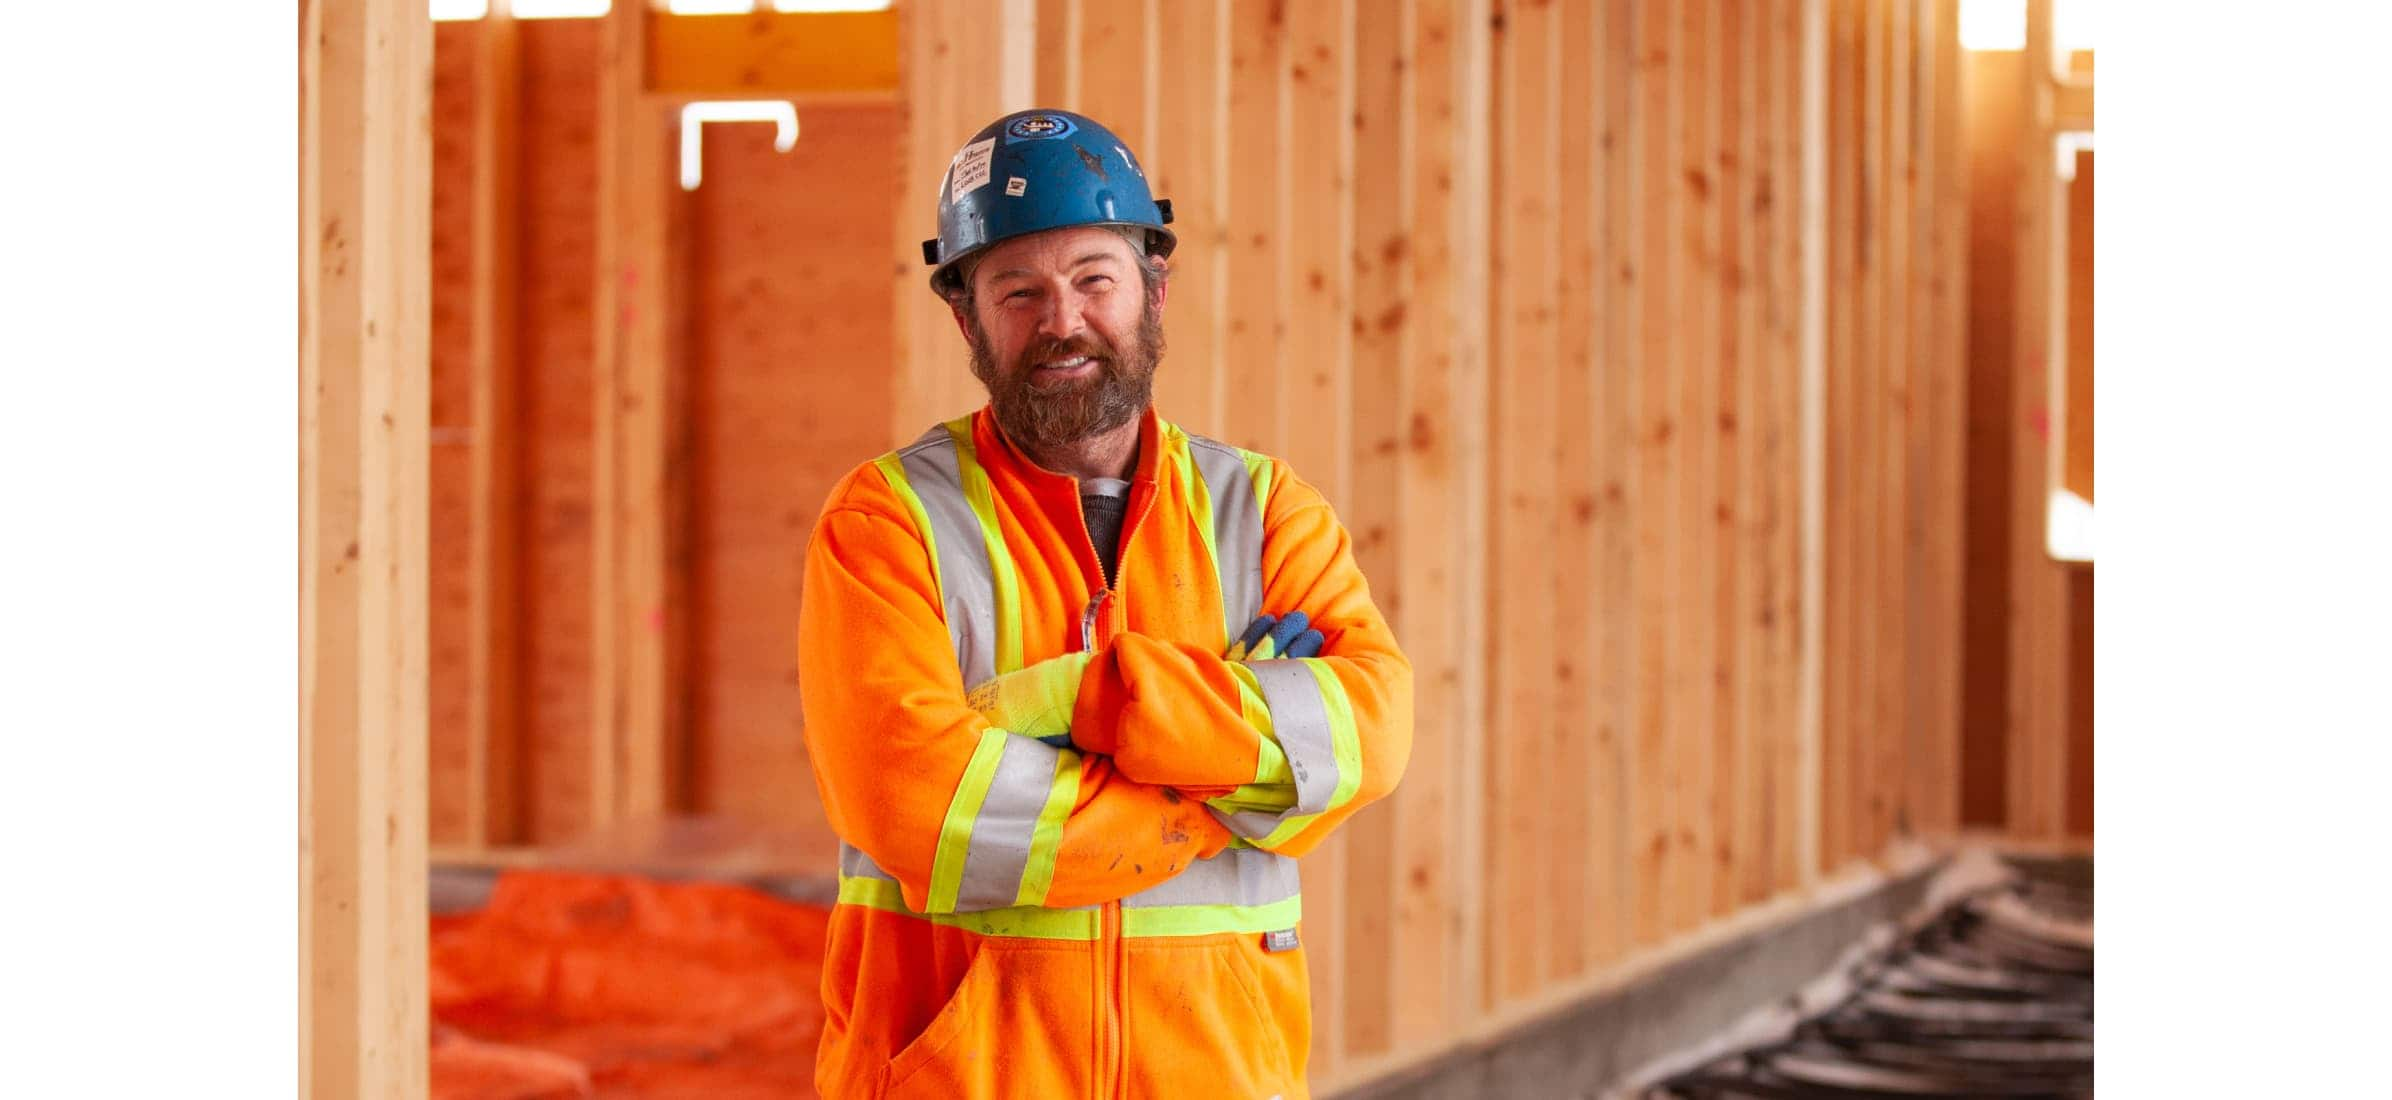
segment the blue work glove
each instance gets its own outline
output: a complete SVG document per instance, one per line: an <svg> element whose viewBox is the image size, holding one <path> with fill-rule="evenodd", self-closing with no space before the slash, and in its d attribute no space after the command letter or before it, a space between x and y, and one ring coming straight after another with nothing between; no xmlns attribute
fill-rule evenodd
<svg viewBox="0 0 2392 1100"><path fill-rule="evenodd" d="M1265 614L1257 617L1241 637L1232 644L1225 658L1234 661L1262 660L1278 658L1302 658L1316 656L1326 642L1322 632L1308 628L1308 616L1300 610L1278 617Z"/></svg>

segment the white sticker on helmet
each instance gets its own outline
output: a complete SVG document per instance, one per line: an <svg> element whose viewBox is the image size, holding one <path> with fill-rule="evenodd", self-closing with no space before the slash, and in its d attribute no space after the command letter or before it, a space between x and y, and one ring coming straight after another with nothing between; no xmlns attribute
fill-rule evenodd
<svg viewBox="0 0 2392 1100"><path fill-rule="evenodd" d="M1005 194L1010 197L1020 197L1026 193L1027 180L1022 177L1009 177L1005 190Z"/></svg>
<svg viewBox="0 0 2392 1100"><path fill-rule="evenodd" d="M969 144L958 153L950 168L948 194L950 201L988 183L995 140L991 138Z"/></svg>

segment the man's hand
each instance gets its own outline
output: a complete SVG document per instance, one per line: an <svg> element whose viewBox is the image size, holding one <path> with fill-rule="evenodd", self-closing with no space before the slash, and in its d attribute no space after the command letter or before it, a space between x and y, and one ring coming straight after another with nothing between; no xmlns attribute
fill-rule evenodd
<svg viewBox="0 0 2392 1100"><path fill-rule="evenodd" d="M1084 652L1061 655L991 679L967 691L967 703L996 727L1058 747L1070 746L1069 726L1083 674L1093 654Z"/></svg>
<svg viewBox="0 0 2392 1100"><path fill-rule="evenodd" d="M1316 656L1326 641L1320 631L1308 629L1308 616L1299 609L1279 618L1266 614L1258 616L1241 637L1233 642L1224 657L1232 661L1266 660L1276 658L1300 658Z"/></svg>
<svg viewBox="0 0 2392 1100"><path fill-rule="evenodd" d="M1059 748L1072 745L1069 727L1083 674L1093 654L1082 652L1059 656L991 679L969 689L966 702L994 726ZM1307 615L1295 610L1282 617L1260 615L1224 656L1234 662L1316 656L1326 640L1320 631L1309 629Z"/></svg>

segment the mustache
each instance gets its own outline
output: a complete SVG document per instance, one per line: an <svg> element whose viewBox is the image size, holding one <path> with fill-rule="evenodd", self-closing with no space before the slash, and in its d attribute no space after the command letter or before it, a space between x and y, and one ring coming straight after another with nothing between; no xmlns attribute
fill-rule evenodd
<svg viewBox="0 0 2392 1100"><path fill-rule="evenodd" d="M1117 357L1114 349L1107 343L1090 332L1068 338L1044 340L1025 349L1019 360L1023 367L1034 367L1040 364L1083 355L1101 361L1108 370L1112 368Z"/></svg>

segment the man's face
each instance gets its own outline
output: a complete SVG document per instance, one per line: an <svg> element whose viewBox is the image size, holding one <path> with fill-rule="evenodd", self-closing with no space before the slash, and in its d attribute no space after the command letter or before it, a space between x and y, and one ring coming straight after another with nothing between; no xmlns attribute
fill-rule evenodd
<svg viewBox="0 0 2392 1100"><path fill-rule="evenodd" d="M1160 287L1149 297L1132 246L1118 234L1104 228L1074 227L1015 238L989 249L971 273L974 310L957 314L971 348L973 373L987 387L998 423L1016 444L1036 451L1066 445L1112 430L1136 418L1150 402L1152 378L1163 350Z"/></svg>

